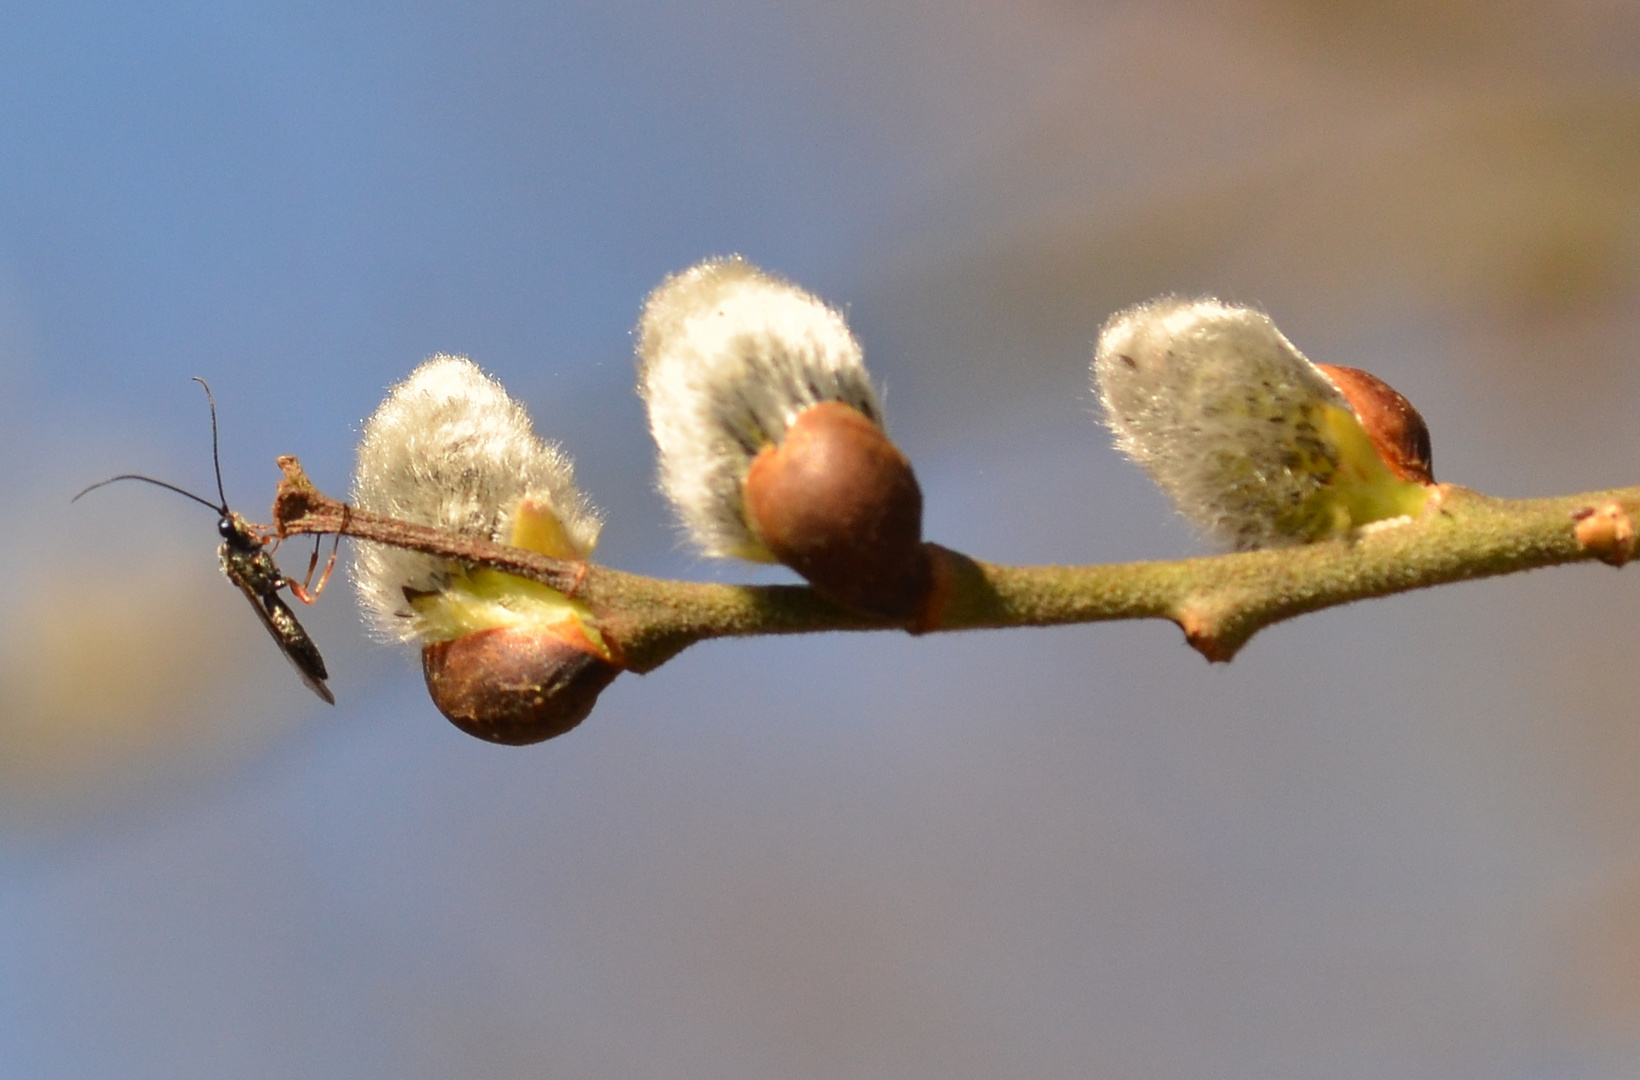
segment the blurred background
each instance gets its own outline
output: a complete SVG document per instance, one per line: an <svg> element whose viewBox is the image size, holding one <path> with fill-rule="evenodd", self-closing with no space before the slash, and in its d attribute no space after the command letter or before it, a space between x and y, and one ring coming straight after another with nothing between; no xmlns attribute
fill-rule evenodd
<svg viewBox="0 0 1640 1080"><path fill-rule="evenodd" d="M1162 622L909 640L881 634L708 644L612 687L582 729L533 749L494 748L457 733L428 704L413 656L367 639L343 574L304 619L330 662L334 710L302 688L216 567L210 511L148 485L119 485L68 505L85 483L130 470L213 491L203 375L216 390L228 500L265 520L280 453L297 453L322 489L345 492L357 430L388 386L433 352L467 353L524 400L607 514L601 559L634 572L731 580L751 575L693 558L652 488L653 458L632 381L630 329L649 288L702 257L737 251L847 307L926 492L930 537L992 561L1084 562L1179 556L1204 549L1098 427L1085 360L1112 310L1166 291L1259 303L1314 360L1370 368L1417 402L1434 430L1437 476L1507 497L1640 483L1640 11L1616 0L854 1L830 4L595 2L63 4L10 0L0 17L0 548L0 1072L19 1077L1631 1077L1640 1066L1640 734L1631 658L1640 576L1589 564L1326 611L1261 633L1232 665L1209 667Z"/></svg>

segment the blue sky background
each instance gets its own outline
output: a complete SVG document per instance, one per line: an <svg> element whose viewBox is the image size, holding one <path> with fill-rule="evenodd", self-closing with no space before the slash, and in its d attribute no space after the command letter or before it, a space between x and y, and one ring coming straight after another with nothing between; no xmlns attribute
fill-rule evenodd
<svg viewBox="0 0 1640 1080"><path fill-rule="evenodd" d="M0 489L11 508L0 529L0 1076L1219 1077L1624 1077L1640 1062L1640 738L1630 671L1635 573L1582 566L1334 610L1265 631L1230 666L1207 667L1165 623L945 637L842 636L710 644L613 686L582 729L530 750L489 747L457 733L428 704L413 659L367 639L343 580L303 617L331 662L334 711L301 688L215 568L213 523L204 509L137 484L66 502L86 482L134 470L209 492L208 418L192 374L216 389L229 500L264 518L280 453L297 453L323 488L344 492L357 430L386 388L435 351L467 353L524 400L609 518L599 556L619 568L680 576L753 577L691 557L652 489L653 457L632 380L629 332L648 289L701 257L737 251L847 307L928 498L927 534L985 559L1078 562L1174 556L1203 550L1097 426L1084 365L1099 324L1115 308L1170 290L1260 303L1313 359L1373 369L1416 401L1434 428L1437 476L1505 496L1573 492L1640 480L1640 18L1613 3L1017 3L613 3L30 5L0 9Z"/></svg>

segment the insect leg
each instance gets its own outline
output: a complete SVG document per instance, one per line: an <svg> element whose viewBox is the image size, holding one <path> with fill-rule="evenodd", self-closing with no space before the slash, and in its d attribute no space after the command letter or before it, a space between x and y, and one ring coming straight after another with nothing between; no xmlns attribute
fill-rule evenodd
<svg viewBox="0 0 1640 1080"><path fill-rule="evenodd" d="M286 577L284 583L295 597L305 604L313 604L326 586L336 563L340 538L339 532L335 537L331 554L316 586L311 585L317 565L322 538L316 536L314 549L304 581L298 583L294 578Z"/></svg>

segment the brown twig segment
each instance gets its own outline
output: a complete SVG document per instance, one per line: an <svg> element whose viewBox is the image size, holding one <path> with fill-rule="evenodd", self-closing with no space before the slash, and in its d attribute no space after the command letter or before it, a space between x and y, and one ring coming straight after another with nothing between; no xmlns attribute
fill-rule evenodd
<svg viewBox="0 0 1640 1080"><path fill-rule="evenodd" d="M739 586L666 581L548 557L488 541L356 511L314 490L294 457L278 459L285 475L273 508L277 534L332 533L404 547L526 577L574 595L593 612L599 632L629 671L648 672L694 642L720 637L850 630L942 631L1066 624L1141 618L1167 618L1184 629L1188 643L1211 661L1229 661L1260 628L1310 611L1432 586L1594 559L1611 560L1618 549L1633 555L1633 530L1614 547L1586 539L1591 507L1610 522L1640 516L1640 487L1548 499L1504 501L1445 484L1422 517L1373 525L1341 538L1302 546L1175 561L1083 566L1012 567L983 563L935 545L927 545L937 581L928 605L907 621L879 619L847 611L802 586Z"/></svg>

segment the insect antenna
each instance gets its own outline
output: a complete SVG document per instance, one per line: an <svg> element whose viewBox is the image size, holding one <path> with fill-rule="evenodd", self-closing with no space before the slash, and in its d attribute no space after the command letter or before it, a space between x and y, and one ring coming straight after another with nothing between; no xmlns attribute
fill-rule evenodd
<svg viewBox="0 0 1640 1080"><path fill-rule="evenodd" d="M225 495L220 467L217 418L213 394L203 378L195 376L192 380L199 383L206 392L211 417L214 472L221 504L214 504L204 498L173 484L141 474L122 474L90 485L73 496L71 503L92 491L119 481L132 480L146 482L174 492L208 507L227 518L229 510Z"/></svg>
<svg viewBox="0 0 1640 1080"><path fill-rule="evenodd" d="M194 376L193 380L201 385L207 396L211 420L213 452L213 464L221 505L220 510L226 515L227 506L220 465L217 414L212 392L207 382L202 377Z"/></svg>
<svg viewBox="0 0 1640 1080"><path fill-rule="evenodd" d="M89 492L120 481L131 480L146 482L172 491L208 507L220 514L225 514L225 508L212 503L210 501L180 487L158 479L139 474L122 474L92 484L78 492L70 501L75 502Z"/></svg>

